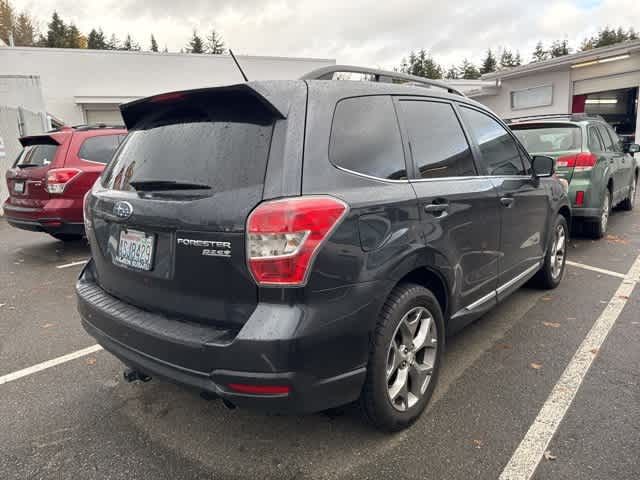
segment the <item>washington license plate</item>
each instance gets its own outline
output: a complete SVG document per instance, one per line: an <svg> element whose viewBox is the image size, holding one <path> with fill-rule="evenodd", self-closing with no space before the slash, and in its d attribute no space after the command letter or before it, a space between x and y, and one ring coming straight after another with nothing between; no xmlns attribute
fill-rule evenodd
<svg viewBox="0 0 640 480"><path fill-rule="evenodd" d="M155 238L154 234L148 234L144 232L133 230L121 230L120 235L117 253L115 260L116 262L136 269L148 271L152 269Z"/></svg>

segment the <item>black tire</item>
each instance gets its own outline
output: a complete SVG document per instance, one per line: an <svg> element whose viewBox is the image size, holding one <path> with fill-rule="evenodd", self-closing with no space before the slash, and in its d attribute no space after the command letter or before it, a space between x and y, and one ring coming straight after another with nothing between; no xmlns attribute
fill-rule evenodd
<svg viewBox="0 0 640 480"><path fill-rule="evenodd" d="M602 221L602 216L595 220L585 223L585 227L586 231L592 238L599 239L603 238L606 234L608 225L609 218L611 214L612 206L612 193L608 188L603 195L603 202L601 206L602 213L604 212L605 206L605 200L608 199L608 207L606 223Z"/></svg>
<svg viewBox="0 0 640 480"><path fill-rule="evenodd" d="M417 420L426 407L436 385L442 359L444 343L444 321L441 308L436 298L431 291L419 285L408 283L397 285L384 304L374 332L372 334L367 374L360 401L364 416L378 429L389 432L394 432L407 428ZM408 313L420 308L424 308L430 314L436 329L433 342L431 327L426 327L430 337L429 345L436 345L432 360L432 371L425 390L413 406L408 406L408 396L403 412L392 404L389 383L387 372L389 356L394 339L400 334L400 324ZM428 352L424 346L422 350L415 350L415 357L408 361L419 363L418 356L422 352ZM407 386L412 383L410 374L408 374ZM395 372L400 372L401 364ZM416 388L416 384L409 388ZM412 371L410 367L404 367Z"/></svg>
<svg viewBox="0 0 640 480"><path fill-rule="evenodd" d="M550 236L546 254L543 265L534 278L536 284L540 287L546 289L555 289L560 283L564 274L567 254L566 255L569 238L569 231L567 222L564 216L558 214L554 223L553 228ZM564 229L564 243L562 257L558 266L558 258L557 238L556 233L559 228ZM552 264L555 255L556 265Z"/></svg>
<svg viewBox="0 0 640 480"><path fill-rule="evenodd" d="M50 235L56 239L65 242L71 242L81 240L84 236L80 234L56 233L56 234L52 233Z"/></svg>
<svg viewBox="0 0 640 480"><path fill-rule="evenodd" d="M634 207L635 197L637 193L638 176L639 175L635 174L632 179L632 183L631 183L628 197L621 202L621 208L626 211L632 211Z"/></svg>

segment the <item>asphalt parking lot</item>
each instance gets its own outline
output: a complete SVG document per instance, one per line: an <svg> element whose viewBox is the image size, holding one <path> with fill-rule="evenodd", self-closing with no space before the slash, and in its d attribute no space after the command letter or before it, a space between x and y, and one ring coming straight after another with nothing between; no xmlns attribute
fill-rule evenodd
<svg viewBox="0 0 640 480"><path fill-rule="evenodd" d="M49 478L177 479L276 478L395 478L462 479L528 478L520 475L533 467L535 479L640 479L640 287L633 288L640 272L640 209L633 212L614 212L608 237L598 242L579 237L572 240L565 279L557 290L548 292L525 287L490 313L448 341L444 369L431 405L415 427L395 435L383 435L366 426L355 407L303 417L269 416L245 410L228 411L219 401L204 401L197 393L156 381L143 384L124 383L121 364L103 350L82 350L96 343L82 330L75 306L74 281L89 253L85 242L66 245L43 235L13 230L0 218L0 479ZM77 359L45 363L78 350ZM540 447L546 453L538 465Z"/></svg>

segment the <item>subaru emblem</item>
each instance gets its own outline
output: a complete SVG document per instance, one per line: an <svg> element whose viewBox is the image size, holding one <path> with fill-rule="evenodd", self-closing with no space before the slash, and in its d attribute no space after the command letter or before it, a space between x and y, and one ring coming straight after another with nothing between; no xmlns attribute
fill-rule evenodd
<svg viewBox="0 0 640 480"><path fill-rule="evenodd" d="M133 207L129 202L123 201L118 201L113 208L113 214L119 218L123 219L127 219L132 215L133 211Z"/></svg>

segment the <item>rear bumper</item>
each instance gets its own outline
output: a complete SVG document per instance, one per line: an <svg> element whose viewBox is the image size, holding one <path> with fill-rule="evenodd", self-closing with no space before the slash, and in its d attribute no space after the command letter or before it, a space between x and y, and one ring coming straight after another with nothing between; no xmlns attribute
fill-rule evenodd
<svg viewBox="0 0 640 480"><path fill-rule="evenodd" d="M239 406L277 413L309 413L348 403L358 398L366 375L366 356L360 362L354 361L352 352L346 352L339 336L332 341L332 334L318 328L315 338L301 338L297 329L283 329L274 337L273 329L265 321L265 316L278 316L286 326L298 315L305 321L309 312L288 307L285 312L262 305L256 311L260 317L254 314L240 331L231 331L204 325L185 322L142 310L112 297L94 282L90 267L83 272L76 286L78 305L83 327L106 349L127 365L153 377L157 377L220 396ZM256 395L233 392L228 386L233 383L256 385L290 386L290 393L273 395ZM368 344L367 332L362 332L363 346ZM345 331L343 336L348 339L353 332ZM313 365L323 364L321 371Z"/></svg>
<svg viewBox="0 0 640 480"><path fill-rule="evenodd" d="M45 201L41 207L29 207L14 205L6 201L3 207L5 216L9 224L17 228L32 231L43 232L57 234L84 234L84 227L82 213L82 199L74 199L56 198Z"/></svg>

